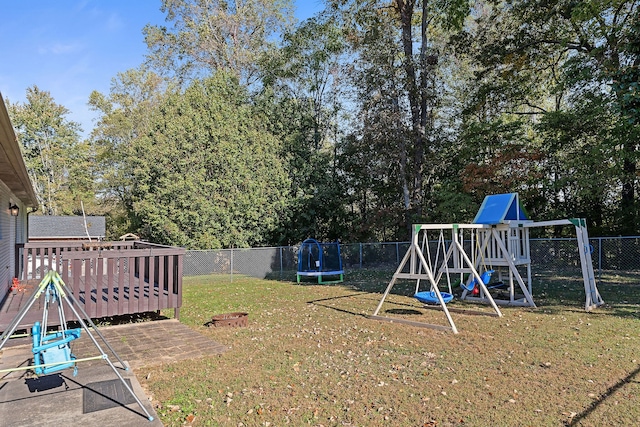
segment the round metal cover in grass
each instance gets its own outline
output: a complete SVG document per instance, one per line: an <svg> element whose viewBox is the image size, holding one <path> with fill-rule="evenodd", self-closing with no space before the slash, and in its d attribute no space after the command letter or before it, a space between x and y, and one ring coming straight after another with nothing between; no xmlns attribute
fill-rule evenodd
<svg viewBox="0 0 640 427"><path fill-rule="evenodd" d="M210 323L210 326L219 327L242 327L247 326L248 313L237 312L233 313L229 313L217 315L213 316Z"/></svg>

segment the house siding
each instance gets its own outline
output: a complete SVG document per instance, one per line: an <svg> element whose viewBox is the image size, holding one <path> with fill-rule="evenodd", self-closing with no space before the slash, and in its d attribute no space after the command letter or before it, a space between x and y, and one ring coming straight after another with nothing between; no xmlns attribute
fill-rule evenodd
<svg viewBox="0 0 640 427"><path fill-rule="evenodd" d="M0 95L0 302L4 299L10 286L12 278L17 275L17 268L15 264L16 254L16 243L24 243L28 238L27 232L28 228L28 208L37 207L38 201L37 196L32 186L16 135L10 120L7 109L1 94ZM18 205L19 213L17 217L10 216L9 203Z"/></svg>
<svg viewBox="0 0 640 427"><path fill-rule="evenodd" d="M11 216L8 209L10 200L10 193L7 187L0 182L0 302L9 290L10 283L13 273L12 269L14 265L15 250L13 250L15 241L15 230L11 223Z"/></svg>
<svg viewBox="0 0 640 427"><path fill-rule="evenodd" d="M6 294L10 289L13 277L17 277L16 266L16 243L26 243L27 229L27 207L13 195L9 189L0 181L0 301L2 301ZM10 203L19 206L19 217L12 217L9 210Z"/></svg>

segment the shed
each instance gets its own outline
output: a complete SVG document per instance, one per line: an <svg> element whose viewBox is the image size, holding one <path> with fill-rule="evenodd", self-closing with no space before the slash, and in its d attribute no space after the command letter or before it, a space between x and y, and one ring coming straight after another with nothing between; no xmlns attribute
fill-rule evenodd
<svg viewBox="0 0 640 427"><path fill-rule="evenodd" d="M33 242L52 241L81 240L103 240L105 236L106 228L105 216L86 216L86 229L85 226L85 218L81 216L29 216L29 241Z"/></svg>

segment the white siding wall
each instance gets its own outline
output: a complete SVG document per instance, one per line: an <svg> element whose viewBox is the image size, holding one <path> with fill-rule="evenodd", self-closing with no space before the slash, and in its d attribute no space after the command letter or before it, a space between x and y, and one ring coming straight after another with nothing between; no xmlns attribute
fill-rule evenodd
<svg viewBox="0 0 640 427"><path fill-rule="evenodd" d="M14 273L13 261L15 250L15 232L12 219L8 209L10 200L10 193L8 189L4 184L0 183L0 301L3 299L9 288L11 279Z"/></svg>
<svg viewBox="0 0 640 427"><path fill-rule="evenodd" d="M16 243L28 243L28 214L29 208L25 207L22 203L17 203L20 208L18 219L16 223L15 240ZM20 262L16 257L15 245L14 247L13 253L14 261L14 265L16 265ZM11 279L14 277L21 277L22 271L20 271L16 274L14 266L14 270L12 273Z"/></svg>
<svg viewBox="0 0 640 427"><path fill-rule="evenodd" d="M27 239L27 209L10 191L1 181L0 183L0 302L5 297L6 293L10 288L12 279L15 275L15 247L16 243L25 243ZM15 217L11 216L9 209L10 204L16 204L19 208L19 216Z"/></svg>

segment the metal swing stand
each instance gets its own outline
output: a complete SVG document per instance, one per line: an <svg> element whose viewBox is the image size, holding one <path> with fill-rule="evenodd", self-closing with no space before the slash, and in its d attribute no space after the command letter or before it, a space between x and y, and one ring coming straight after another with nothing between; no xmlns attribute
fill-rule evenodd
<svg viewBox="0 0 640 427"><path fill-rule="evenodd" d="M74 365L78 362L102 359L106 361L118 378L124 387L131 395L142 410L149 421L153 421L153 417L148 411L119 372L94 336L89 328L89 325L125 370L129 370L126 364L117 354L76 299L71 292L65 291L66 285L56 271L50 270L39 284L36 291L12 321L9 326L0 337L0 350L11 337L22 320L39 297L45 293L45 304L43 314L43 334L47 336L39 341L34 336L34 359L37 363L32 365L0 370L0 373L33 369L36 374L44 374L72 367L78 368ZM67 352L56 351L59 355L52 361L46 361L37 354L40 350L55 347L57 351L68 347L68 342L80 336L79 329L66 331L66 321L61 301L65 302L100 353L99 356L77 359ZM60 317L62 332L47 335L46 326L50 304L58 300L58 313ZM37 321L32 334L36 334L41 329ZM55 338L62 338L58 341L48 342Z"/></svg>

